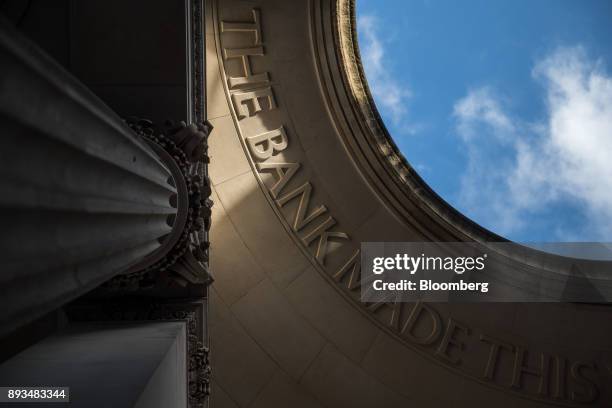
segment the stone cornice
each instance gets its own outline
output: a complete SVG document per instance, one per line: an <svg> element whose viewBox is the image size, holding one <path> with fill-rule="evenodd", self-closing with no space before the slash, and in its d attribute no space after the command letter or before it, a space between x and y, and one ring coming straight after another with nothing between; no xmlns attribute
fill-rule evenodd
<svg viewBox="0 0 612 408"><path fill-rule="evenodd" d="M367 144L372 147L367 153L354 149L353 151L364 167L368 167L377 175L376 182L381 185L376 188L392 191L386 195L393 198L390 205L409 223L418 228L431 240L440 241L474 241L483 243L508 242L508 240L486 229L470 219L454 208L430 188L405 158L393 140L378 111L368 85L360 54L357 36L357 25L355 9L355 0L330 0L333 8L334 24L333 40L339 68L344 84L335 86L348 94L351 107L349 114L356 115L361 126L361 132L354 132L346 138L358 139L363 138L360 146ZM569 258L545 253L517 244L512 252L504 252L503 255L523 269L528 269L532 267L546 269L550 272L565 274L572 264L579 264L582 270L594 271L592 278L607 280L605 271L610 262ZM349 111L346 106L342 106L343 111ZM492 246L491 251L498 250Z"/></svg>

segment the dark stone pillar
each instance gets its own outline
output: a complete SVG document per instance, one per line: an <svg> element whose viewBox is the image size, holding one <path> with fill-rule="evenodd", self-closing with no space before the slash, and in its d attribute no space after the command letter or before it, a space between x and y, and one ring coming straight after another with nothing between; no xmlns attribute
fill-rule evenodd
<svg viewBox="0 0 612 408"><path fill-rule="evenodd" d="M144 139L136 135L121 119L78 81L34 45L20 36L8 23L0 19L0 198L2 234L0 238L0 336L79 296L121 273L154 265L174 248L169 242L180 241L186 221L193 212L193 188L189 189L173 157L154 143L152 148ZM184 151L197 153L203 136L196 127L176 131L176 143ZM181 257L183 253L174 255L174 262Z"/></svg>
<svg viewBox="0 0 612 408"><path fill-rule="evenodd" d="M120 407L165 408L171 407L184 408L188 407L188 334L187 321L129 322L104 322L76 324L45 339L0 365L0 382L3 386L12 385L25 385L66 386L70 388L70 403L45 404L41 406L65 406L87 408ZM40 403L20 403L15 406L37 407Z"/></svg>

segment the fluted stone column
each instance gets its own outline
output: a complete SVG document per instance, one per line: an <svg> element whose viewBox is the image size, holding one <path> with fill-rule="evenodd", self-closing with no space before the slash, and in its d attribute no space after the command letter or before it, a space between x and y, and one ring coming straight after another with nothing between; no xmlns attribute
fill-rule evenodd
<svg viewBox="0 0 612 408"><path fill-rule="evenodd" d="M173 225L187 216L178 210L183 204L179 189L181 184L168 164L92 93L32 43L23 38L5 21L0 20L0 214L2 230L0 237L0 336L33 319L81 295L135 265L144 267L160 259L165 240L173 234Z"/></svg>

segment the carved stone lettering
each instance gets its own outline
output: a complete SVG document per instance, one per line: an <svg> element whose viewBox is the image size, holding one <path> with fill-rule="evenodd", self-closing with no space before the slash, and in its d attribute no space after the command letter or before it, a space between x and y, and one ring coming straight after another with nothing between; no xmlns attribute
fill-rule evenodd
<svg viewBox="0 0 612 408"><path fill-rule="evenodd" d="M452 364L458 365L461 361L461 358L457 356L453 356L449 349L453 346L460 351L465 348L465 343L454 336L461 331L466 335L470 334L470 329L466 326L457 322L453 319L449 317L447 327L440 343L435 353L438 357Z"/></svg>
<svg viewBox="0 0 612 408"><path fill-rule="evenodd" d="M265 57L265 51L261 31L261 12L257 9L252 9L253 20L244 22L221 21L221 33L237 32L255 36L253 38L245 37L245 42L242 46L231 48L223 47L224 60L240 59L241 75L231 75L225 66L228 86L234 108L239 120L251 117L262 111L276 109L277 105L267 72L254 74L251 67L251 57ZM308 209L313 186L308 180L299 187L279 198L280 192L292 178L300 167L300 163L265 163L275 154L288 148L289 140L283 126L279 124L278 128L256 135L244 135L239 125L239 130L253 160L259 162L255 165L259 173L273 171L277 179L274 185L268 187L271 196L279 208L294 198L300 197L297 210L290 225L294 231L298 232L314 221L318 217L328 212L327 206L321 204L308 214ZM301 241L307 247L316 242L314 256L317 262L324 265L330 239L349 240L348 234L338 231L329 231L337 222L334 217L329 216L302 237Z"/></svg>
<svg viewBox="0 0 612 408"><path fill-rule="evenodd" d="M237 92L232 94L232 100L235 108L240 118L252 116L262 111L276 109L277 106L271 86L267 86L267 87ZM265 105L261 103L265 101Z"/></svg>
<svg viewBox="0 0 612 408"><path fill-rule="evenodd" d="M271 186L269 188L270 193L273 198L277 198L279 194L283 188L293 177L300 167L300 163L258 163L257 168L259 172L273 171L277 177L277 181Z"/></svg>
<svg viewBox="0 0 612 408"><path fill-rule="evenodd" d="M229 88L232 93L232 99L236 110L241 118L254 115L264 109L259 99L266 98L268 110L274 109L276 105L270 83L269 72L254 73L251 66L251 57L261 57L265 55L261 30L261 12L257 9L252 10L253 21L241 22L235 22L221 21L221 32L233 32L244 33L251 36L244 46L235 48L223 48L223 56L225 60L239 59L241 73L227 74ZM248 87L251 91L242 91ZM258 90L251 89L258 86Z"/></svg>
<svg viewBox="0 0 612 408"><path fill-rule="evenodd" d="M230 88L245 87L260 83L265 83L269 82L269 74L265 72L257 74L252 73L249 56L264 56L264 51L263 46L258 46L245 48L225 49L224 52L224 58L227 59L240 58L243 72L243 76L232 76L228 77L228 81Z"/></svg>
<svg viewBox="0 0 612 408"><path fill-rule="evenodd" d="M565 358L558 356L554 356L553 360L555 377L555 385L552 397L556 399L566 399L566 394L565 390L566 388L566 366L567 366Z"/></svg>
<svg viewBox="0 0 612 408"><path fill-rule="evenodd" d="M530 368L526 363L526 351L523 347L517 346L514 353L515 355L513 370L511 387L519 389L521 388L521 380L524 373L539 378L538 394L546 396L548 391L550 360L544 353L540 353L539 364L538 368Z"/></svg>
<svg viewBox="0 0 612 408"><path fill-rule="evenodd" d="M307 216L306 215L309 206L312 190L312 186L310 182L307 182L294 190L277 199L277 203L281 206L283 206L292 199L299 196L300 198L292 226L295 231L299 231L305 226L317 217L327 211L327 207L325 205L321 205L316 208Z"/></svg>
<svg viewBox="0 0 612 408"><path fill-rule="evenodd" d="M275 154L286 149L288 145L287 135L282 125L280 128L254 136L250 136L246 138L251 154L259 160L266 160Z"/></svg>
<svg viewBox="0 0 612 408"><path fill-rule="evenodd" d="M495 373L501 350L504 349L510 351L514 351L514 346L508 343L483 334L481 334L480 339L483 342L490 344L489 355L486 364L483 376L485 379L493 381L495 378Z"/></svg>
<svg viewBox="0 0 612 408"><path fill-rule="evenodd" d="M361 270L361 266L360 249L357 249L349 258L332 276L333 280L339 283L343 280L346 275L350 276L345 286L350 292L361 288L364 283L368 283L374 280L375 276L370 276L366 282L362 281Z"/></svg>
<svg viewBox="0 0 612 408"><path fill-rule="evenodd" d="M315 253L315 258L323 265L324 265L327 252L327 248L330 238L343 239L348 240L349 238L347 234L343 232L333 231L327 231L336 224L336 220L330 216L302 238L303 243L308 246L318 238L318 242Z"/></svg>
<svg viewBox="0 0 612 408"><path fill-rule="evenodd" d="M571 399L576 402L583 403L589 403L595 401L599 394L598 388L595 382L584 374L589 371L593 372L597 370L594 362L580 361L575 361L571 367L571 377L576 384L575 384L571 393Z"/></svg>
<svg viewBox="0 0 612 408"><path fill-rule="evenodd" d="M221 32L235 32L254 33L254 45L262 44L261 25L261 17L260 10L256 8L252 10L253 22L235 22L221 21Z"/></svg>
<svg viewBox="0 0 612 408"><path fill-rule="evenodd" d="M401 332L402 336L406 338L410 341L416 344L426 345L434 343L441 333L441 319L439 313L430 306L421 302L417 302L414 306L409 316L403 326ZM431 328L424 334L416 334L416 327L421 318L427 319L427 316L431 322Z"/></svg>
<svg viewBox="0 0 612 408"><path fill-rule="evenodd" d="M258 128L242 125L251 120L261 126L254 117L261 112L278 109L274 86L269 79L274 72L253 72L254 61L264 62L266 50L262 35L262 15L258 9L253 9L251 21L221 21L220 28L222 33L239 33L232 35L232 47L222 47L227 90L233 105L239 133L261 182L267 191L268 199L304 247L308 248L319 268L324 270L332 280L344 290L353 293L369 282L364 282L361 277L360 249L356 247L336 271L325 271L326 258L330 253L330 240L338 241L342 245L351 244L349 234L332 229L339 223L324 202L311 205L313 190L318 186L313 180L295 179L303 163L282 161L279 153L289 151L295 146L282 121L265 120L265 127L254 134L248 134L245 129ZM518 392L525 396L564 405L596 404L599 396L597 365L592 361L574 361L551 352L532 351L490 336L458 322L452 318L444 319L433 305L418 302L413 305L401 302L394 294L380 302L360 305L377 323L385 326L407 345L428 354L444 364L471 377L497 387ZM466 363L474 354L461 351L485 347L486 361ZM296 211L285 216L289 202L297 203ZM527 356L536 356L530 362Z"/></svg>

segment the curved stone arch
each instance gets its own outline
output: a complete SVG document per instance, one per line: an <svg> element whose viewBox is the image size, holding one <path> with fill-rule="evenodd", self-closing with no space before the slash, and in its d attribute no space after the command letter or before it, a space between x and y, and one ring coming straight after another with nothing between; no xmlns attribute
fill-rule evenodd
<svg viewBox="0 0 612 408"><path fill-rule="evenodd" d="M432 241L480 242L485 244L509 241L473 221L454 208L428 186L402 155L385 126L374 103L361 62L357 41L354 0L339 0L332 3L334 18L334 51L338 59L328 63L328 70L337 70L344 82L327 83L327 87L342 88L348 95L352 110L340 107L346 117L354 116L363 130L343 136L347 145L360 146L351 149L351 154L359 158L360 170L372 173L370 179L374 189L379 184L378 191L388 204L408 224L417 229ZM612 263L603 261L570 258L546 253L516 244L515 245L489 246L490 251L499 251L520 270L532 267L564 276L573 264L590 273L592 278L606 283L610 282L609 269ZM329 56L333 51L327 50ZM368 148L372 151L364 152Z"/></svg>
<svg viewBox="0 0 612 408"><path fill-rule="evenodd" d="M604 392L611 375L608 371L610 331L602 327L611 314L605 307L588 305L451 305L385 305L369 310L358 304L358 294L348 276L360 241L408 240L459 241L500 239L455 212L429 189L398 153L377 114L361 69L355 39L352 1L315 0L298 2L262 1L250 2L220 1L213 4L212 20L207 24L209 118L218 132L211 142L211 175L218 200L212 235L218 308L226 310L224 321L216 325L213 312L213 363L220 376L218 383L239 406L265 401L274 407L288 388L293 398L313 398L326 406L358 406L382 398L381 406L396 406L413 401L425 407L457 400L473 403L497 401L499 391L510 393L508 406L574 405L582 398L596 405L611 398ZM235 324L237 333L258 353L262 365L272 364L270 380L236 381L242 369L223 362L215 350L223 355L233 352L228 344L215 345L215 326L222 331ZM413 313L432 310L439 316L439 332L433 344L419 345L399 333ZM247 58L253 75L269 73L255 85L232 87L229 77L240 77L242 57L227 57L224 51L262 45ZM459 365L446 360L440 346L447 331L460 333L465 326L465 347ZM538 357L546 361L551 373L546 382L548 389L538 394L538 377L521 369L521 361L535 367ZM318 240L303 241L329 217L336 223L327 230L345 234L332 236L317 253ZM254 151L249 142L273 137L279 151L267 158L263 150ZM266 89L255 107L243 94L250 89ZM346 377L324 377L339 366L351 373ZM259 21L261 31L255 40L246 24ZM563 372L564 385L555 384L554 369ZM549 330L539 324L540 319L556 319ZM581 378L580 370L593 371L597 378ZM589 381L596 382L598 396L590 395ZM222 22L241 23L230 30L223 30ZM328 378L336 391L321 383L320 377ZM432 396L436 386L444 387L449 391ZM302 350L285 350L293 340ZM576 336L589 336L590 340L579 343ZM244 392L250 386L261 394ZM565 260L551 255L549 262ZM288 183L278 186L284 176ZM276 318L279 328L270 324Z"/></svg>

